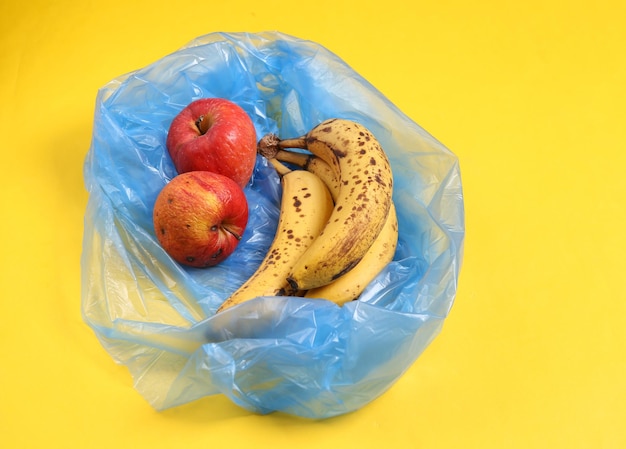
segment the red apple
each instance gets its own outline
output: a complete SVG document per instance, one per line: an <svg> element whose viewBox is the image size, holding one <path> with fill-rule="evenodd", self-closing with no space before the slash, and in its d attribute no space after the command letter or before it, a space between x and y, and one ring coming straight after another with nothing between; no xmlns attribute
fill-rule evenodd
<svg viewBox="0 0 626 449"><path fill-rule="evenodd" d="M193 171L177 175L163 188L157 197L153 211L153 222L157 239L169 255L179 263L195 267L207 267L216 265L228 257L235 249L240 241L248 221L248 203L242 188L235 182L226 176L206 171Z"/></svg>
<svg viewBox="0 0 626 449"><path fill-rule="evenodd" d="M251 178L256 160L256 133L252 120L240 106L224 98L203 98L192 102L181 111L172 121L167 136L166 145L178 173L203 170L225 175L244 187Z"/></svg>

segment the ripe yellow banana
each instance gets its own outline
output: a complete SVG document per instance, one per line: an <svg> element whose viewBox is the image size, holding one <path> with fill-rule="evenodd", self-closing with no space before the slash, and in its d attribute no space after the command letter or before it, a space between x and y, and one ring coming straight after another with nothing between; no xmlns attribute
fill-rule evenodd
<svg viewBox="0 0 626 449"><path fill-rule="evenodd" d="M261 296L271 296L297 293L291 289L287 281L287 277L295 263L317 238L326 224L333 209L333 202L327 187L316 175L304 170L288 170L277 161L272 162L281 176L282 192L281 205L276 234L265 257L254 274L223 303L218 310L219 312L248 300Z"/></svg>
<svg viewBox="0 0 626 449"><path fill-rule="evenodd" d="M358 298L367 286L385 267L394 258L398 239L398 225L395 207L392 202L386 221L381 231L369 249L357 265L347 273L328 284L307 291L304 296L308 298L323 298L340 305Z"/></svg>
<svg viewBox="0 0 626 449"><path fill-rule="evenodd" d="M386 221L381 231L363 258L352 270L328 284L307 291L303 296L309 298L323 298L334 302L340 305L358 298L366 287L394 257L398 239L398 225L395 206L392 202ZM328 164L315 155L278 149L274 157L280 161L289 163L316 174L325 182L334 200L336 200L340 183L338 175Z"/></svg>
<svg viewBox="0 0 626 449"><path fill-rule="evenodd" d="M306 149L326 162L339 177L340 185L332 214L323 231L296 263L288 276L288 282L294 290L308 290L325 285L340 277L355 267L368 250L380 232L386 220L392 201L393 177L388 159L380 144L368 129L353 121L342 119L329 119L316 126L303 137L281 140L275 137L275 142L264 142L264 146L272 147L276 149L297 148Z"/></svg>

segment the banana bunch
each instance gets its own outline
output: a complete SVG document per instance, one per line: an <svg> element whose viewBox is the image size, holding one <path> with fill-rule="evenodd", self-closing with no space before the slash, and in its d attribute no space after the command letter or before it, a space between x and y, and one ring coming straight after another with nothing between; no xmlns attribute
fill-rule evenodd
<svg viewBox="0 0 626 449"><path fill-rule="evenodd" d="M398 235L398 224L395 206L392 202L383 227L379 234L361 260L348 272L330 283L309 290L304 293L304 297L313 298L323 298L334 302L340 305L357 298L376 275L393 259L397 245ZM279 161L294 165L302 169L310 171L322 179L328 188L334 201L338 198L340 179L327 163L318 157L311 154L282 150L278 150L273 157Z"/></svg>
<svg viewBox="0 0 626 449"><path fill-rule="evenodd" d="M357 298L376 275L394 258L398 237L398 225L395 207L392 200L393 180L390 164L380 144L368 129L353 121L342 119L329 119L316 126L302 137L282 140L270 133L261 139L257 150L274 165L280 177L283 190L279 220L275 238L257 271L223 303L218 312L247 300L260 296L291 295L328 299L340 305ZM301 149L307 152L292 151L288 149ZM295 166L293 170L284 164Z"/></svg>

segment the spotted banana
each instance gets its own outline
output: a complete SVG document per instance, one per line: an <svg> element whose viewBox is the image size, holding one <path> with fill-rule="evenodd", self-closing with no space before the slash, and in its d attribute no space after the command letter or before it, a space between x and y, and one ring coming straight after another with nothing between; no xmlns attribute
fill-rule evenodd
<svg viewBox="0 0 626 449"><path fill-rule="evenodd" d="M352 270L328 284L307 291L304 296L310 298L321 298L329 300L341 305L347 302L358 298L366 287L394 257L398 239L398 225L395 207L392 201L386 221L381 231L363 258ZM317 175L326 183L334 199L336 199L339 185L338 175L325 162L315 155L298 152L279 150L275 155L276 159L299 167L308 170Z"/></svg>
<svg viewBox="0 0 626 449"><path fill-rule="evenodd" d="M363 257L355 267L344 275L325 285L307 291L304 296L310 298L321 298L329 300L339 305L357 299L374 278L392 261L396 250L398 238L398 225L395 207L392 202L386 221L381 231Z"/></svg>
<svg viewBox="0 0 626 449"><path fill-rule="evenodd" d="M340 184L333 211L323 231L294 265L288 277L288 282L294 290L308 290L328 284L348 272L357 265L369 249L383 227L392 203L393 178L390 165L382 146L368 129L353 121L342 119L329 119L316 126L305 135L294 139L279 139L266 145L277 149L297 148L306 149L326 162L339 177Z"/></svg>
<svg viewBox="0 0 626 449"><path fill-rule="evenodd" d="M278 225L274 238L263 260L254 274L223 303L217 311L220 312L248 300L261 296L271 296L296 293L287 282L287 278L295 263L317 238L326 224L333 209L333 202L327 187L316 175L304 170L289 170L277 161L272 162L281 176L282 194Z"/></svg>

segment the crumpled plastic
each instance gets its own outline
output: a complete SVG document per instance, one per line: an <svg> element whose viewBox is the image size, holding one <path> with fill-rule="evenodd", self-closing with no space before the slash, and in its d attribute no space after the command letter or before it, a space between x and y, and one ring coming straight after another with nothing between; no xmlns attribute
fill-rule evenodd
<svg viewBox="0 0 626 449"><path fill-rule="evenodd" d="M358 410L385 392L413 363L439 333L454 301L462 258L464 234L464 204L458 158L402 112L342 60L318 44L276 32L207 34L144 68L114 79L97 92L92 142L84 164L84 178L89 197L84 224L81 306L83 317L113 360L129 368L136 389L157 411L184 404L206 396L222 394L249 411L262 414L278 411L307 418L325 418ZM326 300L291 297L260 297L216 315L221 302L254 272L270 244L276 229L281 191L276 173L260 155L251 181L245 188L250 210L249 224L237 249L223 264L207 269L193 269L177 265L158 244L152 226L152 207L161 188L177 174L165 147L166 132L174 116L192 100L210 96L227 98L243 107L252 118L259 138L270 131L284 138L300 136L326 118L340 117L358 121L373 132L389 156L394 175L394 196L399 222L399 245L394 259L357 300L340 307Z"/></svg>

